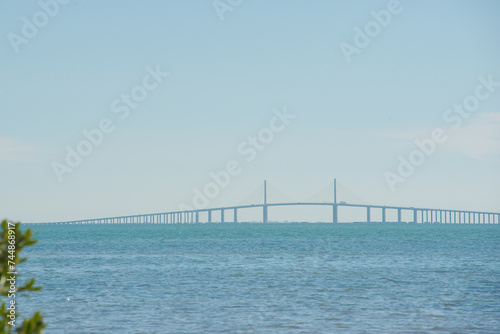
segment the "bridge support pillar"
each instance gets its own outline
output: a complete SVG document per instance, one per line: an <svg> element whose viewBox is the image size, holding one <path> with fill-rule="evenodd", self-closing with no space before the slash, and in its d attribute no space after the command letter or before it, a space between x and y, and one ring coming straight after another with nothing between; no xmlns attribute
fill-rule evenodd
<svg viewBox="0 0 500 334"><path fill-rule="evenodd" d="M265 203L263 206L263 223L268 223L268 207Z"/></svg>
<svg viewBox="0 0 500 334"><path fill-rule="evenodd" d="M208 210L208 223L211 223L212 221L212 211L210 210Z"/></svg>
<svg viewBox="0 0 500 334"><path fill-rule="evenodd" d="M224 223L224 209L221 209L221 223Z"/></svg>
<svg viewBox="0 0 500 334"><path fill-rule="evenodd" d="M196 223L199 223L199 211L196 211L195 216Z"/></svg>
<svg viewBox="0 0 500 334"><path fill-rule="evenodd" d="M417 223L417 210L415 209L413 209L413 222L416 223Z"/></svg>
<svg viewBox="0 0 500 334"><path fill-rule="evenodd" d="M382 222L384 222L385 224L386 220L386 208L382 208Z"/></svg>
<svg viewBox="0 0 500 334"><path fill-rule="evenodd" d="M237 216L237 208L234 208L234 222L236 223L238 221Z"/></svg>
<svg viewBox="0 0 500 334"><path fill-rule="evenodd" d="M332 219L333 223L338 223L338 206L335 202L332 207L332 211L333 217Z"/></svg>
<svg viewBox="0 0 500 334"><path fill-rule="evenodd" d="M368 206L366 207L367 211L367 221L368 223L371 222L370 211L370 206Z"/></svg>
<svg viewBox="0 0 500 334"><path fill-rule="evenodd" d="M401 209L399 209L397 210L398 214L398 223L401 223Z"/></svg>

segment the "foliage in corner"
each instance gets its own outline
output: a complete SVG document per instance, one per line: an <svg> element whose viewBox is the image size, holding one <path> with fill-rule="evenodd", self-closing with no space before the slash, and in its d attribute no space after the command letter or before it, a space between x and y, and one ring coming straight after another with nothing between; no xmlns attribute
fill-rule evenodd
<svg viewBox="0 0 500 334"><path fill-rule="evenodd" d="M23 234L20 223L14 223L3 220L1 224L0 253L0 294L3 300L0 309L0 334L9 334L13 333L34 334L42 333L45 326L40 312L36 312L30 319L25 319L20 325L16 326L18 322L17 317L18 317L16 299L19 293L23 291L34 291L42 289L36 286L34 279L30 279L23 285L18 285L18 278L17 265L27 260L18 255L24 247L34 245L37 241L32 238L32 231L28 228Z"/></svg>

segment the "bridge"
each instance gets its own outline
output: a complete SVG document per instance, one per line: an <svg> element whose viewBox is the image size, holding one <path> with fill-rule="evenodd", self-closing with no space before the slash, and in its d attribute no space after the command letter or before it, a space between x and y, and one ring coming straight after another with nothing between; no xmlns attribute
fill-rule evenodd
<svg viewBox="0 0 500 334"><path fill-rule="evenodd" d="M333 202L307 202L267 203L267 182L264 180L264 199L262 204L254 204L189 210L137 215L77 220L45 224L138 224L142 223L161 224L196 223L213 223L213 213L220 213L220 222L238 222L238 211L257 209L262 212L262 223L269 223L268 209L272 207L301 206L319 206L331 208L332 218L332 223L339 223L339 210L344 207L357 208L366 211L366 218L363 222L372 223L372 214L381 213L381 222L388 222L387 217L389 212L397 213L397 220L389 222L406 223L432 223L455 224L500 224L500 213L429 208L423 208L377 205L355 204L343 202L337 202L336 178L334 184L334 195ZM411 218L403 220L403 215Z"/></svg>

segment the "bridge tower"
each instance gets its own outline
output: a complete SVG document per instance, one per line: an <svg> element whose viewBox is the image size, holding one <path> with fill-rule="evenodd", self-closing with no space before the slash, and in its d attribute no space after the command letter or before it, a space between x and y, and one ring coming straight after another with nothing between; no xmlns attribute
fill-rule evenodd
<svg viewBox="0 0 500 334"><path fill-rule="evenodd" d="M333 223L338 223L338 212L337 195L336 178L334 178L334 194L333 211Z"/></svg>
<svg viewBox="0 0 500 334"><path fill-rule="evenodd" d="M334 178L334 204L337 204L337 198L336 183L336 178Z"/></svg>
<svg viewBox="0 0 500 334"><path fill-rule="evenodd" d="M264 197L263 214L263 223L267 223L268 221L268 214L267 197L267 182L268 181L264 180Z"/></svg>

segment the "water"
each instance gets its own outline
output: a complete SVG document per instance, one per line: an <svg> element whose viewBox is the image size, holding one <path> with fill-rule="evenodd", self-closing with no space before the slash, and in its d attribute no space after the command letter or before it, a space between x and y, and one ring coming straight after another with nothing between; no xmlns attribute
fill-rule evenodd
<svg viewBox="0 0 500 334"><path fill-rule="evenodd" d="M453 332L500 333L500 226L393 224L201 224L194 225L70 225L32 226L39 243L24 252L29 260L19 268L25 278L32 275L44 289L18 301L21 313L27 315L38 309L42 311L48 325L46 333L374 333L402 333Z"/></svg>

